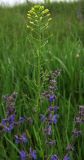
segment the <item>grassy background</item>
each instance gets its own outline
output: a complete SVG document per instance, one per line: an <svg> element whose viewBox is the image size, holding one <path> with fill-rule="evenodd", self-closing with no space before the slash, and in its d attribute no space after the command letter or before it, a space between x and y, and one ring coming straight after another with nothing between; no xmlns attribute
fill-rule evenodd
<svg viewBox="0 0 84 160"><path fill-rule="evenodd" d="M62 115L59 126L59 130L60 132L60 126L64 127L62 136L59 132L58 145L58 149L57 150L59 154L63 155L64 148L70 139L71 131L73 127L73 122L74 116L78 111L78 106L84 104L84 19L81 19L78 14L79 4L77 3L73 3L69 4L65 3L54 3L50 4L45 5L50 11L53 19L47 33L43 36L48 38L48 43L45 47L43 51L43 57L41 63L43 67L44 76L54 70L58 68L62 69L61 74L58 82L59 94L60 114ZM26 29L27 15L26 17L27 11L34 5L30 3L26 5L16 6L12 8L4 7L5 8L0 7L0 119L5 115L4 109L5 110L2 99L3 95L12 93L14 91L18 92L17 109L18 115L24 114L31 115L32 113L31 107L34 108L35 100L35 95L37 91L33 77L34 71L34 66L35 62L33 45L30 42L28 30ZM84 160L84 154L83 149L84 143L81 144L81 141L79 141L82 149L79 148L78 153L76 159L80 160ZM4 148L5 159L7 159L7 152ZM11 152L15 155L14 149L12 144ZM9 159L13 160L12 153L9 157ZM5 146L1 144L2 151ZM64 123L62 125L61 119ZM61 146L61 144L62 143L65 145ZM14 156L14 160L16 159ZM84 136L83 139L84 141ZM8 149L9 150L10 146Z"/></svg>

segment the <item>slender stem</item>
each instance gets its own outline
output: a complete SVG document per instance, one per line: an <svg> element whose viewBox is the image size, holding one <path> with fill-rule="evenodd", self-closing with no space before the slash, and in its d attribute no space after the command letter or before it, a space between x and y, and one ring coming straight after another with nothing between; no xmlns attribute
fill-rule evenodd
<svg viewBox="0 0 84 160"><path fill-rule="evenodd" d="M41 76L40 78L41 72L41 33L39 33L39 45L37 51L37 66L38 64L37 68L38 76L37 83L38 89L37 93L38 91L37 96L37 101L38 113L40 110L40 106L39 108L40 103L39 105L40 99L41 85Z"/></svg>

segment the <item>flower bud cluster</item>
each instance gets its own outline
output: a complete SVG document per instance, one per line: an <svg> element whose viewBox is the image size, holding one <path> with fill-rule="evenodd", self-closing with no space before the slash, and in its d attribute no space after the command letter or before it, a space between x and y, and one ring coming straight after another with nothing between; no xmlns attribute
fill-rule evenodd
<svg viewBox="0 0 84 160"><path fill-rule="evenodd" d="M41 30L47 29L49 24L49 22L53 19L49 16L51 16L49 10L44 8L44 6L38 5L34 5L36 6L32 7L30 11L28 11L27 16L28 21L27 26L27 28L31 30L32 31L36 31L34 30L39 31L39 29L41 33L43 31Z"/></svg>

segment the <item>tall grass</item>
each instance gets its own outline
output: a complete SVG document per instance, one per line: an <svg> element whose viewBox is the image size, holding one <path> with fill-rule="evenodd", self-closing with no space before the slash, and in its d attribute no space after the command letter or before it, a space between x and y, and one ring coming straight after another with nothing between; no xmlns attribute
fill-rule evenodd
<svg viewBox="0 0 84 160"><path fill-rule="evenodd" d="M59 112L60 112L61 117L59 121L58 127L55 132L57 132L56 138L57 142L57 147L55 151L58 152L62 159L66 146L70 141L71 131L74 127L73 122L74 117L78 111L78 106L84 104L84 37L83 39L84 31L84 20L80 21L77 15L78 7L78 3L74 3L68 4L64 3L56 4L58 3L53 3L46 6L50 11L53 19L51 24L48 30L44 35L44 39L48 38L48 42L42 50L43 54L41 59L42 73L43 71L42 78L41 82L42 86L46 83L46 78L50 73L56 69L61 69L61 75L58 81L58 96L59 100L58 101L60 108ZM3 95L12 93L14 91L18 92L18 96L17 100L16 105L18 116L24 115L28 116L32 116L34 119L33 112L35 106L37 89L34 77L34 74L38 75L38 71L34 70L36 62L34 46L32 44L30 40L28 31L26 27L27 19L27 12L33 4L29 3L27 5L23 5L10 8L0 7L0 116L1 120L5 115L5 105L3 104L2 97ZM18 149L12 141L14 135L6 135L5 140L1 140L0 145L0 150L1 160L5 159L6 160L13 160L18 159L17 155ZM39 131L39 124L36 124L35 120L35 125L28 134L35 138L34 143L35 141L35 146L40 154L41 150L44 146L42 141L43 137L40 135L41 131ZM84 143L84 134L83 137L78 140L77 144L79 148L76 152L78 152L76 158L78 160L84 160L84 153L83 149ZM47 109L48 105L45 101L45 103L41 104L41 111ZM43 92L45 89L45 84L41 91ZM12 153L9 155L10 148ZM45 147L43 153L45 152ZM84 130L84 126L82 129Z"/></svg>

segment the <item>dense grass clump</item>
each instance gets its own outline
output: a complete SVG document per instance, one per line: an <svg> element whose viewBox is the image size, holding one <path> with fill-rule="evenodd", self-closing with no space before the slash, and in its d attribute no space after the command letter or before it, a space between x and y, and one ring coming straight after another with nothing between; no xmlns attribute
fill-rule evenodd
<svg viewBox="0 0 84 160"><path fill-rule="evenodd" d="M37 7L36 10L31 10L36 12L38 19L34 19L36 23L36 26L30 26L33 25L33 17L32 15L32 22L31 19L32 12L28 12L34 5L30 3L25 5L16 6L12 8L6 7L0 7L0 116L0 132L1 136L0 147L0 160L18 160L23 157L23 160L27 159L48 160L69 160L69 156L73 160L84 160L84 125L84 106L83 108L84 100L84 26L83 11L79 13L79 3L58 3L46 4L45 7L40 7L42 8ZM4 97L5 103L3 102L2 97L7 94L8 95ZM46 10L43 14L44 8L48 8L50 10ZM43 20L44 17L44 21L41 24L39 20ZM48 17L48 21L45 19L46 15ZM52 21L49 23L47 22Z"/></svg>

